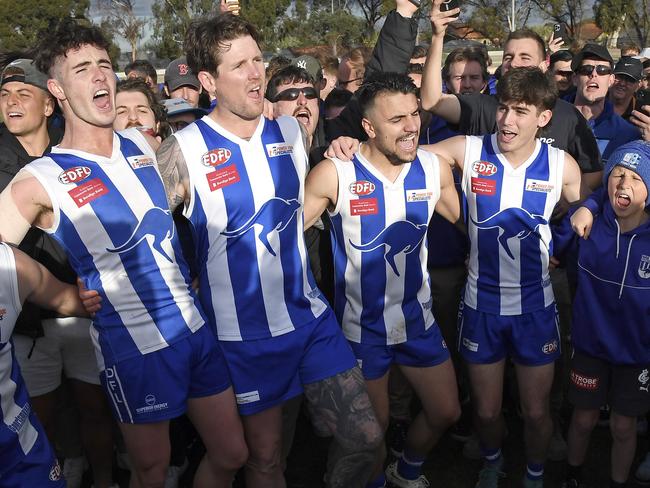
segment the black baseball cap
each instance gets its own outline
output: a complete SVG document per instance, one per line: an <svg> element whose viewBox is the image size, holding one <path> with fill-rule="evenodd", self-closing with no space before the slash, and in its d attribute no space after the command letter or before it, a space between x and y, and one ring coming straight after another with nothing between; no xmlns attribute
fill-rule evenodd
<svg viewBox="0 0 650 488"><path fill-rule="evenodd" d="M611 67L614 65L614 61L606 47L598 44L586 44L573 58L571 65L571 69L575 72L581 64L584 59L598 59L609 62Z"/></svg>
<svg viewBox="0 0 650 488"><path fill-rule="evenodd" d="M641 61L632 57L627 56L621 58L616 64L613 71L615 75L625 75L631 78L637 82L641 80L643 67Z"/></svg>
<svg viewBox="0 0 650 488"><path fill-rule="evenodd" d="M182 57L174 60L169 64L165 71L164 81L169 91L173 91L183 86L192 86L198 90L202 87L196 75L192 71L187 63L186 57Z"/></svg>

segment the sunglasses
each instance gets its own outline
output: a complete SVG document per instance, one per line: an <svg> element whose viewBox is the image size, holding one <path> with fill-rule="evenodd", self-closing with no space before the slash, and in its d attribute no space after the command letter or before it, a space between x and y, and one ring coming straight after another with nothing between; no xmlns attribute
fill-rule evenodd
<svg viewBox="0 0 650 488"><path fill-rule="evenodd" d="M555 71L555 75L557 75L566 78L570 78L573 74L573 72L571 71Z"/></svg>
<svg viewBox="0 0 650 488"><path fill-rule="evenodd" d="M595 68L596 74L600 76L611 75L613 70L610 66L606 65L581 65L576 70L576 74L584 76L590 76L593 72Z"/></svg>
<svg viewBox="0 0 650 488"><path fill-rule="evenodd" d="M306 87L302 88L290 88L276 94L274 101L293 101L297 99L302 92L305 98L310 100L318 98L318 93L315 88L311 87Z"/></svg>

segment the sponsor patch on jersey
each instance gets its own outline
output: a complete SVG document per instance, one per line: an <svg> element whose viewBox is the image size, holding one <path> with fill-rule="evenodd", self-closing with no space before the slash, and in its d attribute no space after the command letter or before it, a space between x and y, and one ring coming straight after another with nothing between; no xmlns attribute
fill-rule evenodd
<svg viewBox="0 0 650 488"><path fill-rule="evenodd" d="M472 171L477 174L483 176L491 176L497 173L498 169L496 165L490 162L486 161L477 161L472 164Z"/></svg>
<svg viewBox="0 0 650 488"><path fill-rule="evenodd" d="M599 378L595 377L587 376L579 373L571 369L570 376L571 382L577 387L584 390L593 391L597 390L599 387Z"/></svg>
<svg viewBox="0 0 650 488"><path fill-rule="evenodd" d="M479 344L475 342L474 342L467 338L463 338L462 343L465 348L472 352L477 352L479 348Z"/></svg>
<svg viewBox="0 0 650 488"><path fill-rule="evenodd" d="M542 351L543 353L548 355L552 354L558 350L559 346L557 339L544 344L542 347Z"/></svg>
<svg viewBox="0 0 650 488"><path fill-rule="evenodd" d="M359 180L354 182L349 185L349 190L351 194L362 196L370 195L374 192L376 188L375 184L369 181L365 180Z"/></svg>
<svg viewBox="0 0 650 488"><path fill-rule="evenodd" d="M70 196L74 201L78 208L80 208L85 205L110 192L103 182L99 178L95 178L73 189L68 192Z"/></svg>
<svg viewBox="0 0 650 488"><path fill-rule="evenodd" d="M496 180L489 180L481 178L477 178L471 177L471 191L474 193L479 195L492 196L496 194Z"/></svg>
<svg viewBox="0 0 650 488"><path fill-rule="evenodd" d="M526 181L525 190L528 191L545 193L549 193L554 190L554 185L547 181L532 179L527 179Z"/></svg>
<svg viewBox="0 0 650 488"><path fill-rule="evenodd" d="M368 198L364 199L350 200L350 210L351 216L356 216L373 215L378 213L378 202L376 198Z"/></svg>
<svg viewBox="0 0 650 488"><path fill-rule="evenodd" d="M77 166L64 171L58 176L59 183L66 185L78 183L88 178L91 174L91 169L85 166Z"/></svg>
<svg viewBox="0 0 650 488"><path fill-rule="evenodd" d="M154 165L154 159L151 157L143 155L139 155L137 156L133 156L127 157L127 160L131 166L134 170L146 167L150 167Z"/></svg>
<svg viewBox="0 0 650 488"><path fill-rule="evenodd" d="M266 149L268 157L275 157L291 153L293 150L293 145L285 142L286 143L278 143L266 144Z"/></svg>
<svg viewBox="0 0 650 488"><path fill-rule="evenodd" d="M641 257L638 270L638 275L642 278L646 279L650 278L650 256L645 255L641 255Z"/></svg>
<svg viewBox="0 0 650 488"><path fill-rule="evenodd" d="M407 202L416 202L429 201L433 198L434 192L426 189L415 189L413 190L406 190L406 196Z"/></svg>
<svg viewBox="0 0 650 488"><path fill-rule="evenodd" d="M218 166L227 163L230 159L232 154L230 150L226 148L217 148L204 153L201 157L201 161L204 166L211 167Z"/></svg>
<svg viewBox="0 0 650 488"><path fill-rule="evenodd" d="M58 481L62 479L62 470L60 465L57 459L55 459L53 464L51 467L49 474L49 480L54 481Z"/></svg>
<svg viewBox="0 0 650 488"><path fill-rule="evenodd" d="M236 183L240 181L240 176L237 169L233 164L231 166L213 171L214 172L207 173L206 176L210 190L215 191L222 188Z"/></svg>
<svg viewBox="0 0 650 488"><path fill-rule="evenodd" d="M252 403L259 401L260 399L259 390L254 390L256 391L252 391L239 394L236 394L236 403L240 405Z"/></svg>

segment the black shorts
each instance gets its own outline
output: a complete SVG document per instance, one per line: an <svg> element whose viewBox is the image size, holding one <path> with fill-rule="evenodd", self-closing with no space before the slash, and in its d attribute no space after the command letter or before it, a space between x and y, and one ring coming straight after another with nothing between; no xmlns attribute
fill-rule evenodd
<svg viewBox="0 0 650 488"><path fill-rule="evenodd" d="M583 409L597 409L602 406L609 405L613 411L623 416L634 417L643 415L650 410L650 365L642 366L632 366L616 365L595 357L574 351L571 363L568 399L575 407Z"/></svg>

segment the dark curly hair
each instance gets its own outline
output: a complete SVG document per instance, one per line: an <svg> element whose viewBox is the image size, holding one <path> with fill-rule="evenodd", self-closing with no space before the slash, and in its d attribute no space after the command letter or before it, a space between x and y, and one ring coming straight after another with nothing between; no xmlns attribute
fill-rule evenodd
<svg viewBox="0 0 650 488"><path fill-rule="evenodd" d="M417 89L412 79L405 73L377 72L367 78L358 90L357 95L359 105L364 118L372 107L377 96L383 93L391 93L412 94L417 97Z"/></svg>
<svg viewBox="0 0 650 488"><path fill-rule="evenodd" d="M39 36L40 41L35 50L35 57L34 61L38 69L49 76L53 76L52 68L59 57L65 57L68 52L73 49L77 49L84 45L91 45L104 50L108 51L109 47L109 43L106 39L101 31L98 27L81 25L71 18L64 18L57 23L52 25Z"/></svg>

